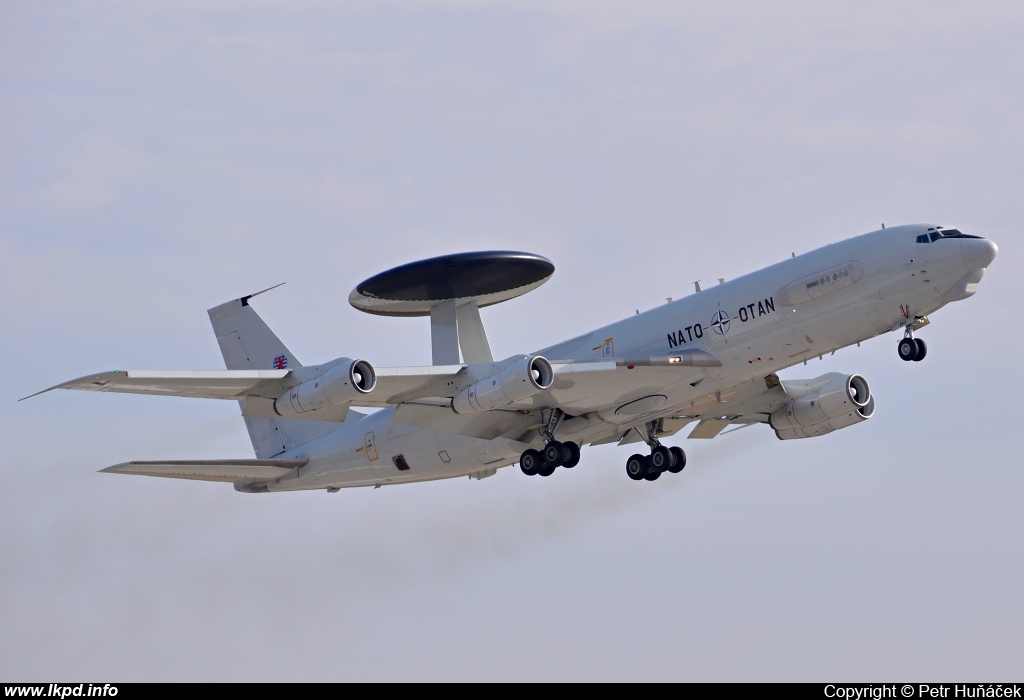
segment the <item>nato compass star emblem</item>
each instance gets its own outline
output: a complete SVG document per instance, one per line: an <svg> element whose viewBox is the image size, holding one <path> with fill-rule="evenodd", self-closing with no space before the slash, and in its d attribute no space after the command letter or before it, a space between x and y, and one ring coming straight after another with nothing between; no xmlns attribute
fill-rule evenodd
<svg viewBox="0 0 1024 700"><path fill-rule="evenodd" d="M730 325L731 319L728 313L719 309L714 315L711 322L711 326L716 333L723 336L728 332Z"/></svg>

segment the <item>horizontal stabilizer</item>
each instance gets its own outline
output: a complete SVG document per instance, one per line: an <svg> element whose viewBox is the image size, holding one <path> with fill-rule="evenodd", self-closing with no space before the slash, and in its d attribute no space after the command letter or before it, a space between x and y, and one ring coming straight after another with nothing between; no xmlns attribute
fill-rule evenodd
<svg viewBox="0 0 1024 700"><path fill-rule="evenodd" d="M284 390L283 380L289 375L290 370L188 370L182 371L138 370L115 370L85 376L49 388L23 398L28 398L56 389L177 396L197 398L238 399L251 395L265 395L271 399Z"/></svg>
<svg viewBox="0 0 1024 700"><path fill-rule="evenodd" d="M134 461L111 466L100 471L107 473L125 474L229 482L266 480L280 478L308 463L308 459L239 459L233 460L179 461Z"/></svg>

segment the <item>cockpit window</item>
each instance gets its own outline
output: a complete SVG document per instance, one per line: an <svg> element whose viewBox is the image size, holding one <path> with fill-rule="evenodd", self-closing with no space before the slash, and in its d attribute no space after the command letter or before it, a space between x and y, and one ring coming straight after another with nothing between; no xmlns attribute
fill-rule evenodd
<svg viewBox="0 0 1024 700"><path fill-rule="evenodd" d="M918 235L916 238L917 243L926 243L933 242L941 238L969 238L976 239L980 237L963 233L957 229L953 229L937 230L929 227L928 233Z"/></svg>
<svg viewBox="0 0 1024 700"><path fill-rule="evenodd" d="M976 239L981 237L962 233L959 229L945 229L937 232L939 237L944 238L969 238ZM931 233L932 241L936 240L936 233Z"/></svg>

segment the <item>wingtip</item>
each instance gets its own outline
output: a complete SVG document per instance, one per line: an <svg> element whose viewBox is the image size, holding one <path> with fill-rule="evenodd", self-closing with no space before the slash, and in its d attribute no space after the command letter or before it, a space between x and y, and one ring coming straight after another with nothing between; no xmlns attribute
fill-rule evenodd
<svg viewBox="0 0 1024 700"><path fill-rule="evenodd" d="M34 393L24 397L18 399L18 402L46 393L54 389L58 388L59 384L58 386L54 386Z"/></svg>
<svg viewBox="0 0 1024 700"><path fill-rule="evenodd" d="M88 387L74 386L79 384L84 380L99 378L111 373L115 375L122 374L127 375L127 370L112 370L108 372L103 372L87 375L58 384L19 399L19 402L56 389L66 388L77 389L87 388L89 390L97 390L92 387Z"/></svg>

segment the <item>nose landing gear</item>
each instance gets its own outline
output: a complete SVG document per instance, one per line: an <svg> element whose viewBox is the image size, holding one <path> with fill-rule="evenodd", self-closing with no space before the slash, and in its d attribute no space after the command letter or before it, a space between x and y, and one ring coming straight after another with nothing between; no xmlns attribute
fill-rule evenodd
<svg viewBox="0 0 1024 700"><path fill-rule="evenodd" d="M898 352L901 359L905 361L919 361L923 360L927 352L927 346L923 340L918 338L905 338L898 343Z"/></svg>
<svg viewBox="0 0 1024 700"><path fill-rule="evenodd" d="M919 329L929 323L927 317L916 317L913 322L905 327L904 333L904 337L898 344L898 353L900 358L905 361L920 361L924 359L927 353L927 344L921 339L914 337L914 331Z"/></svg>
<svg viewBox="0 0 1024 700"><path fill-rule="evenodd" d="M658 479L663 472L678 473L682 471L686 464L686 456L684 451L677 446L666 447L661 444L657 437L659 421L652 421L646 426L646 436L640 428L635 428L651 449L650 457L634 453L626 462L626 474L633 480L644 480L653 481Z"/></svg>

